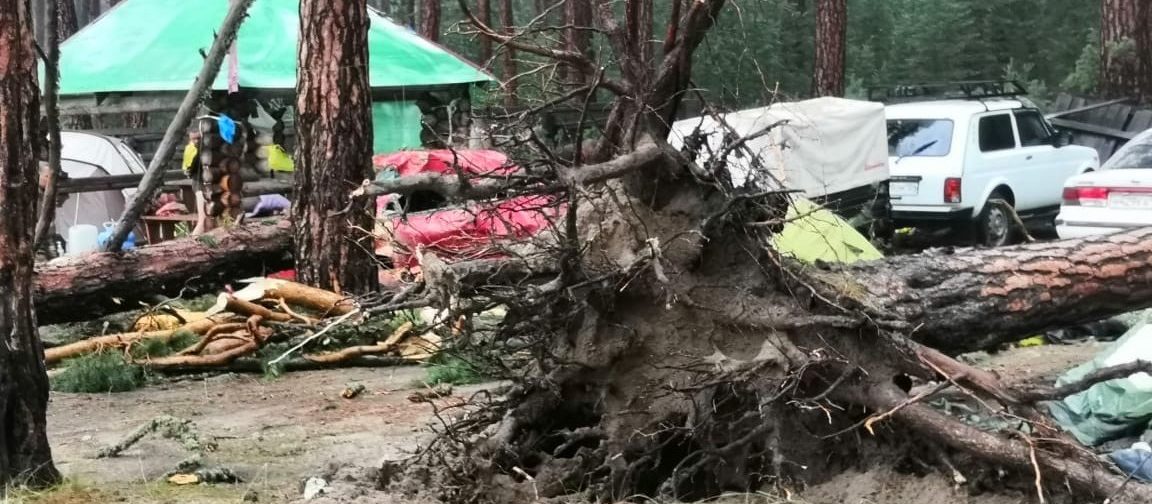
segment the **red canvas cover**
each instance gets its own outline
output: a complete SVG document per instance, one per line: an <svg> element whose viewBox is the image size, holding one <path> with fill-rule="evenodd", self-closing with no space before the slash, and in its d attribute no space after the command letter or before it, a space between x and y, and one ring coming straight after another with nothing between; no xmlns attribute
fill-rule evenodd
<svg viewBox="0 0 1152 504"><path fill-rule="evenodd" d="M401 151L373 156L373 166L378 171L390 166L395 168L399 176L406 176L422 173L435 173L454 174L453 163L457 163L463 172L470 175L504 176L515 172L518 168L510 163L506 155L498 151L486 150L423 150Z"/></svg>
<svg viewBox="0 0 1152 504"><path fill-rule="evenodd" d="M563 210L552 196L531 195L515 197L500 201L480 203L463 208L449 208L391 218L387 229L376 239L377 254L390 256L396 268L412 269L418 265L413 253L419 244L433 250L445 260L463 260L497 256L501 253L494 245L497 241L522 238L534 235L549 226ZM520 169L509 162L507 156L500 152L487 150L433 150L429 151L405 151L375 156L372 162L377 170L393 166L401 177L422 173L437 173L454 174L453 162L458 162L461 170L473 175L507 176ZM388 201L387 195L377 198L377 215L382 217Z"/></svg>

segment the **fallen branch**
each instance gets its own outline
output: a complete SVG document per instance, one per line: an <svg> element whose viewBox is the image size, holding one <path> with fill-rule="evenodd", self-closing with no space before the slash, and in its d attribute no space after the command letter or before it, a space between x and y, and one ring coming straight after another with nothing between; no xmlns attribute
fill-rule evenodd
<svg viewBox="0 0 1152 504"><path fill-rule="evenodd" d="M1124 364L1098 369L1088 374L1078 381L1057 387L1048 386L1029 388L1020 391L1015 394L1020 402L1033 403L1041 401L1058 400L1085 391L1098 384L1112 380L1126 378L1139 373L1147 373L1152 374L1152 362L1146 361L1135 361Z"/></svg>
<svg viewBox="0 0 1152 504"><path fill-rule="evenodd" d="M278 363L276 368L285 372L307 371L361 367L366 368L391 367L415 365L419 364L399 357L372 355L368 355L343 361L329 363L312 361L303 358L289 359ZM138 364L160 374L172 376L208 373L237 373L262 374L266 372L267 368L263 362L255 358L242 357L218 366L207 367L203 366L187 366L173 365L153 368L148 362L139 362Z"/></svg>
<svg viewBox="0 0 1152 504"><path fill-rule="evenodd" d="M671 159L678 159L667 145L660 143L649 143L633 152L603 163L572 168L559 168L555 174L533 178L500 179L473 177L465 180L458 176L427 173L395 178L387 181L365 181L364 185L351 193L353 200L364 197L391 194L408 194L419 191L434 192L453 199L487 199L518 189L529 189L532 194L541 194L563 190L575 186L597 183L620 177L628 173L664 163Z"/></svg>
<svg viewBox="0 0 1152 504"><path fill-rule="evenodd" d="M357 310L345 314L331 322L322 329L286 351L275 359L269 362L269 365L275 365L316 339L325 334L330 330L344 322L353 316L359 314Z"/></svg>
<svg viewBox="0 0 1152 504"><path fill-rule="evenodd" d="M1034 471L1032 450L1027 443L1010 439L969 426L923 404L907 406L893 416L914 432L906 435L938 440L951 447L980 457L991 462L1023 471ZM1143 488L1123 488L1123 479L1111 473L1100 462L1068 456L1061 457L1045 456L1037 457L1036 464L1052 476L1049 480L1068 484L1074 491L1096 496L1102 499L1115 492L1126 502L1144 502ZM906 400L906 396L897 388L889 383L873 387L864 394L852 396L854 400L864 399L872 409L883 411L895 408Z"/></svg>
<svg viewBox="0 0 1152 504"><path fill-rule="evenodd" d="M1015 229L1027 243L1033 243L1037 241L1029 232L1026 226L1013 206L1006 201L998 198L988 200L987 204L993 205L1001 209L1012 220L1012 225Z"/></svg>
<svg viewBox="0 0 1152 504"><path fill-rule="evenodd" d="M359 303L352 298L330 291L285 280L270 278L254 278L243 281L249 285L231 295L237 300L251 303L261 300L275 300L314 311L322 317L359 313L360 309ZM230 301L222 298L208 313L213 313L226 310Z"/></svg>
<svg viewBox="0 0 1152 504"><path fill-rule="evenodd" d="M103 458L116 457L149 434L158 434L161 438L177 440L186 450L195 452L212 451L217 447L214 442L201 440L192 421L173 417L168 415L164 415L155 418L139 427L118 443L110 447L103 448L96 453L96 458Z"/></svg>
<svg viewBox="0 0 1152 504"><path fill-rule="evenodd" d="M116 334L96 337L45 350L45 361L47 365L52 365L66 359L78 357L85 354L97 352L109 348L123 348L135 343L148 340L170 341L177 333L188 332L199 335L205 334L218 325L231 319L231 315L221 315L192 322L176 329L169 330Z"/></svg>
<svg viewBox="0 0 1152 504"><path fill-rule="evenodd" d="M321 354L306 354L301 357L308 361L326 364L332 364L356 359L368 355L383 354L392 351L411 330L415 326L410 322L406 322L399 327L384 341L376 345L358 346L346 348L333 352Z"/></svg>

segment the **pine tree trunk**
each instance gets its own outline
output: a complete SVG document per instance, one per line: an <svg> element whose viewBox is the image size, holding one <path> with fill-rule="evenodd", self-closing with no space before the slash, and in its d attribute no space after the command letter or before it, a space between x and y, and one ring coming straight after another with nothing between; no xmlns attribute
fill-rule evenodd
<svg viewBox="0 0 1152 504"><path fill-rule="evenodd" d="M32 295L33 251L32 236L36 215L38 178L37 149L43 141L43 134L39 130L39 88L37 82L37 56L33 43L31 3L24 0L0 0L0 76L0 337L3 341L0 345L0 489L12 483L28 483L37 487L56 483L60 476L54 465L46 434L46 413L49 389L43 358L43 349L37 334Z"/></svg>
<svg viewBox="0 0 1152 504"><path fill-rule="evenodd" d="M1108 97L1130 97L1146 101L1152 97L1152 76L1147 75L1152 68L1152 34L1150 34L1149 15L1152 10L1144 0L1101 0L1101 28L1099 92Z"/></svg>
<svg viewBox="0 0 1152 504"><path fill-rule="evenodd" d="M818 0L816 8L816 25L815 56L812 95L817 96L843 96L845 86L845 70L847 9L846 0Z"/></svg>
<svg viewBox="0 0 1152 504"><path fill-rule="evenodd" d="M420 32L422 36L432 41L438 41L440 36L441 10L440 0L424 0L421 9L421 17Z"/></svg>
<svg viewBox="0 0 1152 504"><path fill-rule="evenodd" d="M504 47L503 51L502 66L502 80L505 86L505 105L511 107L515 105L516 101L516 91L517 85L516 81L517 71L516 55L515 51L509 47ZM513 4L511 0L500 0L501 4L501 24L505 33L514 33L515 29L515 16L513 8Z"/></svg>
<svg viewBox="0 0 1152 504"><path fill-rule="evenodd" d="M489 37L479 36L478 41L480 45L480 59L479 63L482 65L490 65L493 54L493 50L492 41ZM487 26L491 26L492 17L491 14L491 0L478 0L476 12L478 18Z"/></svg>
<svg viewBox="0 0 1152 504"><path fill-rule="evenodd" d="M59 0L58 13L58 18L59 38L62 42L76 32L79 28L78 15L73 0Z"/></svg>
<svg viewBox="0 0 1152 504"><path fill-rule="evenodd" d="M564 42L567 50L588 54L590 40L589 33L586 29L592 27L592 7L589 0L567 0L564 13L565 23L574 27L564 31ZM571 73L571 80L579 84L586 82L585 76L579 71L574 69Z"/></svg>
<svg viewBox="0 0 1152 504"><path fill-rule="evenodd" d="M378 279L370 231L374 226L368 204L338 216L332 216L347 206L349 191L370 177L372 135L370 109L371 98L368 77L368 25L366 0L301 0L296 132L297 136L295 200L292 209L295 225L295 247L298 279L308 284L341 292L361 293L375 289Z"/></svg>
<svg viewBox="0 0 1152 504"><path fill-rule="evenodd" d="M92 5L86 0L80 2L81 9L77 9L73 0L61 0L59 10L59 40L64 41L78 31L82 20L85 25L99 14L89 10ZM65 129L80 130L92 130L92 119L89 114L61 117L61 127Z"/></svg>

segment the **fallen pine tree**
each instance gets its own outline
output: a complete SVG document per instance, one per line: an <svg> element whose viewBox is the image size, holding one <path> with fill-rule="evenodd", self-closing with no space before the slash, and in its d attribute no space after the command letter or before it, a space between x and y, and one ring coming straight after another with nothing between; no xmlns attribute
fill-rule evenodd
<svg viewBox="0 0 1152 504"><path fill-rule="evenodd" d="M34 280L34 296L38 324L45 325L90 320L111 313L137 309L144 303L152 302L156 295L175 296L215 292L223 285L240 279L261 276L293 267L290 249L292 229L287 221L259 220L235 227L215 230L203 235L177 239L121 253L94 253L78 257L67 257L37 265Z"/></svg>
<svg viewBox="0 0 1152 504"><path fill-rule="evenodd" d="M397 491L413 488L445 502L537 502L551 499L611 502L652 498L670 502L702 500L727 492L755 492L767 486L790 492L847 469L867 469L868 460L911 461L988 490L1024 491L1040 502L1152 502L1152 491L1114 471L1055 425L1036 396L951 357L963 351L987 349L1052 326L1085 321L1152 305L1152 231L992 250L939 251L850 266L801 264L780 255L769 243L788 223L789 191L771 183L770 169L746 161L739 167L761 176L746 185L733 184L735 159L757 157L746 145L780 123L752 132L724 131L723 118L712 114L723 138L687 138L679 151L664 143L680 103L691 88L692 54L727 8L725 0L676 1L661 48L633 42L652 39L641 20L652 1L629 2L624 16L603 4L590 23L611 56L599 62L584 52L533 44L536 27L494 29L469 13L469 1L458 1L471 30L502 45L554 60L589 83L557 98L578 107L599 90L616 96L596 146L560 155L514 124L500 134L513 140L525 172L504 179L447 172L413 180L371 181L350 196L431 191L456 202L499 194L563 193L567 209L536 256L493 262L467 272L467 283L453 267L425 273L426 293L439 304L467 317L471 300L488 299L510 307L499 338L532 350L535 364L506 395L475 397L464 415L443 426L441 436L412 459L384 466L379 484ZM981 414L999 419L1009 427L982 429L928 404L947 389L975 398ZM1087 383L1045 395L1045 400L1091 385Z"/></svg>

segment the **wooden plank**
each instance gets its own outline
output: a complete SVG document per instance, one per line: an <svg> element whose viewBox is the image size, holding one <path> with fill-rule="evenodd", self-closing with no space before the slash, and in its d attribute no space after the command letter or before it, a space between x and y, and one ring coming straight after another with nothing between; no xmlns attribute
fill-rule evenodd
<svg viewBox="0 0 1152 504"><path fill-rule="evenodd" d="M134 95L117 95L109 96L99 99L95 96L71 97L61 97L59 105L60 114L63 116L89 114L113 114L147 112L159 112L174 111L179 107L182 96L178 94L171 94L161 93L148 96Z"/></svg>
<svg viewBox="0 0 1152 504"><path fill-rule="evenodd" d="M128 174L100 177L90 177L63 179L59 181L58 192L65 194L72 194L136 188L142 179L143 174ZM187 177L180 171L169 171L164 174L165 180L176 180Z"/></svg>
<svg viewBox="0 0 1152 504"><path fill-rule="evenodd" d="M1073 106L1074 99L1067 95L1062 94L1057 100L1056 104L1053 109L1058 111L1047 115L1048 118L1064 117L1080 113L1091 111L1099 108L1108 107L1130 101L1130 99L1120 99L1087 105L1079 105ZM1061 100L1067 98L1067 101L1061 103Z"/></svg>
<svg viewBox="0 0 1152 504"><path fill-rule="evenodd" d="M1095 136L1113 139L1129 140L1136 136L1136 132L1126 131L1090 123L1059 118L1051 120L1053 124L1059 127L1085 133L1089 133Z"/></svg>
<svg viewBox="0 0 1152 504"><path fill-rule="evenodd" d="M1073 97L1067 93L1060 93L1057 97L1053 104L1051 109L1059 113L1064 112L1070 110Z"/></svg>
<svg viewBox="0 0 1152 504"><path fill-rule="evenodd" d="M163 136L165 132L163 129L155 128L136 128L121 127L117 128L96 128L83 131L112 137L123 138L132 138L149 137L154 136L158 138Z"/></svg>
<svg viewBox="0 0 1152 504"><path fill-rule="evenodd" d="M262 179L260 181L248 182L244 182L242 193L246 196L254 196L274 194L291 194L294 189L294 183L290 180ZM166 182L165 187L172 188L178 188L191 187L192 181L184 177L183 179Z"/></svg>

